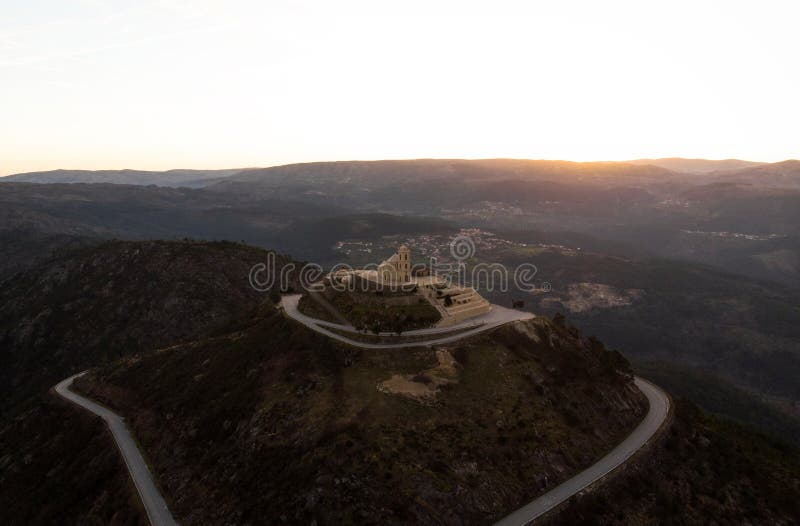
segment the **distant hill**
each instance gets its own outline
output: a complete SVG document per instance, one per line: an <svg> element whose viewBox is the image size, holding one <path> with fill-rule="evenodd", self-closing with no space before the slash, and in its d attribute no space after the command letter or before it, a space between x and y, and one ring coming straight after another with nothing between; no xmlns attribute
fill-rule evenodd
<svg viewBox="0 0 800 526"><path fill-rule="evenodd" d="M709 174L714 180L732 182L744 183L756 186L800 189L800 160L787 160L780 162L760 165L734 170L721 170Z"/></svg>
<svg viewBox="0 0 800 526"><path fill-rule="evenodd" d="M121 170L59 170L22 173L0 178L0 182L62 183L105 183L166 186L173 187L203 187L240 172L240 169L204 170L176 169L165 171L149 171L125 169Z"/></svg>
<svg viewBox="0 0 800 526"><path fill-rule="evenodd" d="M628 161L629 163L639 165L649 165L656 166L677 172L692 173L700 174L723 170L733 170L761 165L765 163L734 159L717 160L697 159L692 159L673 157L675 158L644 159L640 159Z"/></svg>
<svg viewBox="0 0 800 526"><path fill-rule="evenodd" d="M245 195L236 196L206 192L199 189L127 185L102 183L40 184L9 182L0 185L0 277L34 263L59 248L104 239L173 239L194 238L217 240L245 241L255 245L276 247L283 251L302 255L302 251L289 250L309 244L305 240L294 235L290 227L300 218L308 222L320 217L329 218L337 214L337 209L323 203L315 204L265 198L251 199Z"/></svg>
<svg viewBox="0 0 800 526"><path fill-rule="evenodd" d="M322 162L290 165L244 171L207 187L208 191L254 196L258 195L332 204L345 208L435 214L443 208L470 206L485 199L512 199L532 203L534 194L538 200L557 201L584 199L595 189L607 190L622 187L662 185L678 175L659 167L612 162L581 163L564 161L504 159L469 160L437 159Z"/></svg>
<svg viewBox="0 0 800 526"><path fill-rule="evenodd" d="M411 182L436 181L454 176L471 181L485 179L570 182L579 181L588 182L622 178L631 181L639 180L661 182L671 174L710 174L715 172L726 173L755 168L754 174L794 173L793 161L766 163L734 159L716 160L675 158L642 159L620 162L611 161L581 162L553 160L505 159L426 159L359 161L340 161L299 163L262 168L246 168L207 170L177 169L162 171L130 170L56 170L21 173L0 178L0 182L63 183L106 183L200 188L215 185L215 190L242 191L296 185L306 185L309 192L318 193L325 191L314 186L329 181L347 186L355 184L373 186L378 183L390 184L401 180Z"/></svg>
<svg viewBox="0 0 800 526"><path fill-rule="evenodd" d="M629 164L658 166L676 172L701 176L684 182L698 184L707 184L719 182L732 182L749 184L755 187L766 187L800 189L800 161L792 159L773 163L766 163L747 161L735 159L717 160L670 158L664 159L642 159L630 161Z"/></svg>
<svg viewBox="0 0 800 526"><path fill-rule="evenodd" d="M374 213L350 214L321 200L317 203L205 191L201 189L86 183L60 184L0 183L0 279L33 265L63 248L96 243L104 239L201 239L243 241L263 247L269 246L303 259L332 265L330 250L338 240L457 230L454 225L438 217L408 216Z"/></svg>
<svg viewBox="0 0 800 526"><path fill-rule="evenodd" d="M376 216L370 222L356 216L352 221L330 219L351 214L388 214L443 219L457 226L571 232L635 248L637 252L684 258L722 266L728 270L797 285L800 274L797 245L800 195L800 160L698 174L680 173L649 164L502 159L467 160L449 159L410 160L321 162L242 170L221 179L208 179L209 185L197 189L113 184L34 184L9 181L0 183L0 231L19 229L86 237L226 239L273 247L306 260L323 258L333 242L352 236L361 237L401 232ZM9 237L23 259L29 256L28 242L15 232ZM402 232L421 231L426 225L405 223ZM13 261L0 266L0 274L20 267ZM56 248L62 241L54 238L49 244Z"/></svg>
<svg viewBox="0 0 800 526"><path fill-rule="evenodd" d="M551 180L561 180L568 178L587 180L621 177L635 178L639 177L654 178L668 175L669 170L654 166L639 166L623 162L579 162L555 160L503 159L414 159L408 160L353 161L319 162L294 164L264 168L243 170L221 183L221 187L248 182L266 182L270 183L335 181L341 183L398 183L398 179L417 182L440 179L448 179L455 175L464 180L496 179Z"/></svg>

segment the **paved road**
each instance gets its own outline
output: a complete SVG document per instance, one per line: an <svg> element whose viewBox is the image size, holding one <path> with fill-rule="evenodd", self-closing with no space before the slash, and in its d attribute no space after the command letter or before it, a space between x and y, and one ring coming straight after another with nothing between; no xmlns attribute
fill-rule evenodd
<svg viewBox="0 0 800 526"><path fill-rule="evenodd" d="M650 408L645 418L626 439L613 450L590 467L499 521L495 526L520 526L528 524L586 488L621 465L649 441L665 421L669 411L669 399L665 392L653 384L637 376L634 383L646 395Z"/></svg>
<svg viewBox="0 0 800 526"><path fill-rule="evenodd" d="M496 526L520 526L528 524L594 483L621 465L649 441L665 422L669 411L669 398L664 391L646 380L636 376L635 384L649 400L649 410L644 419L625 440L597 462L575 476L499 521ZM337 340L358 347L376 349L389 349L450 343L512 321L534 318L534 315L493 305L492 311L480 319L472 320L462 325L476 327L451 336L421 342L389 344L370 344L351 339L340 334L329 331L324 327L347 330L348 326L322 321L304 315L297 310L299 295L283 296L282 304L287 315L311 329ZM403 334L432 334L457 330L460 326L411 331Z"/></svg>
<svg viewBox="0 0 800 526"><path fill-rule="evenodd" d="M83 372L65 379L54 387L57 394L99 416L106 422L124 459L148 516L150 523L154 526L171 526L177 524L173 518L163 498L157 488L146 464L133 438L124 423L124 419L106 408L70 390L74 379L87 373Z"/></svg>
<svg viewBox="0 0 800 526"><path fill-rule="evenodd" d="M522 526L528 524L594 483L621 465L650 440L666 420L669 410L669 398L659 387L637 376L634 383L645 394L649 403L649 410L645 418L625 440L609 453L587 469L499 521L496 526ZM144 460L122 418L106 408L73 392L69 388L75 379L86 372L65 379L55 386L55 391L61 396L103 418L109 427L122 454L152 525L177 525L156 486ZM450 343L512 321L534 318L532 314L496 306L477 326L458 334L422 342L390 344L370 344L351 339L328 330L323 326L343 328L347 326L321 321L304 315L296 309L300 295L284 296L282 304L287 315L315 331L356 347L380 349L402 348ZM458 326L425 334L458 330Z"/></svg>
<svg viewBox="0 0 800 526"><path fill-rule="evenodd" d="M621 465L649 441L665 422L669 411L669 398L665 392L646 380L636 376L635 384L649 400L649 410L644 419L625 440L597 462L575 476L499 521L496 526L522 526L528 524L594 483ZM297 310L299 295L283 296L282 304L287 315L311 329L337 340L358 347L376 349L390 349L432 345L453 342L512 321L534 318L532 314L493 305L492 311L482 317L465 322L462 326L472 328L451 336L411 343L381 344L370 344L358 341L328 330L324 327L357 332L351 327L319 320L304 315ZM457 325L452 327L427 329L406 332L405 335L420 334L432 334L457 330L462 327Z"/></svg>
<svg viewBox="0 0 800 526"><path fill-rule="evenodd" d="M281 304L287 315L311 329L338 341L362 348L377 349L394 349L435 345L450 343L502 325L509 322L530 319L536 317L532 313L509 309L496 305L486 314L459 324L447 327L437 327L404 332L403 336L414 336L444 334L462 330L459 333L417 342L377 344L359 341L326 329L331 328L353 333L359 332L351 326L328 322L307 316L300 312L297 307L301 295L284 295Z"/></svg>

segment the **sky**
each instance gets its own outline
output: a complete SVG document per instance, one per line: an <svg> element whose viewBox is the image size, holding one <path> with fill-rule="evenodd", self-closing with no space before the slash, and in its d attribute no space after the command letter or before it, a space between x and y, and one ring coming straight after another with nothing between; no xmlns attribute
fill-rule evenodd
<svg viewBox="0 0 800 526"><path fill-rule="evenodd" d="M800 3L794 1L537 1L408 0L401 2L364 1L202 0L4 0L0 5L0 175L47 169L104 169L237 168L323 160L504 157L588 161L672 156L776 161L800 157L800 70L798 66Z"/></svg>

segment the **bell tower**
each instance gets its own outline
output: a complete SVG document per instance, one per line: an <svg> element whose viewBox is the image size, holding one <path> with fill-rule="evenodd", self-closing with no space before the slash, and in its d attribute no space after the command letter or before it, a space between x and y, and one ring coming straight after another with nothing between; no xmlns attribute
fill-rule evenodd
<svg viewBox="0 0 800 526"><path fill-rule="evenodd" d="M401 245L397 251L398 256L397 267L398 277L400 281L407 282L411 279L410 251L406 245Z"/></svg>

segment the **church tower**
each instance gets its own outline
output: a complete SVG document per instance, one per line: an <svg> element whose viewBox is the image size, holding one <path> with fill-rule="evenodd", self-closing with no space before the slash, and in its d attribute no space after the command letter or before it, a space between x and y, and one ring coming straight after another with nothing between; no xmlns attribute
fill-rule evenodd
<svg viewBox="0 0 800 526"><path fill-rule="evenodd" d="M411 281L411 274L410 249L405 245L401 245L398 250L397 255L398 253L397 269L399 281L406 282Z"/></svg>

